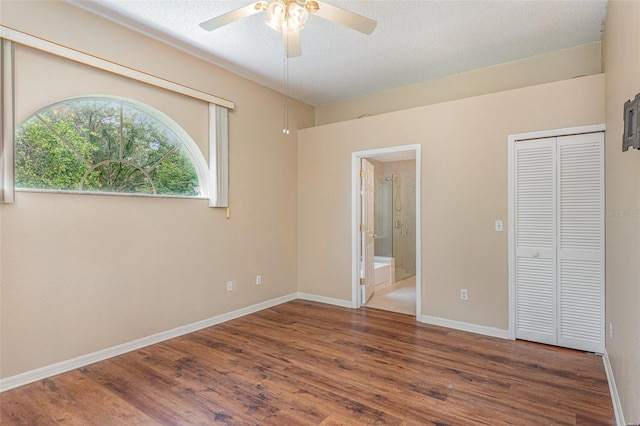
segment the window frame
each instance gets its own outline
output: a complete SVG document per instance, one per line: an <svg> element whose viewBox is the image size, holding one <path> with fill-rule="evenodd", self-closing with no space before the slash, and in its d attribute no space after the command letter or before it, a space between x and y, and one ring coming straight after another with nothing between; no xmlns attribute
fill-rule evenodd
<svg viewBox="0 0 640 426"><path fill-rule="evenodd" d="M22 188L15 185L15 192L27 192L73 194L103 195L112 196L126 196L160 198L201 199L210 199L210 169L200 148L186 131L171 117L154 107L137 100L115 95L97 94L91 94L72 97L53 103L40 109L29 116L15 127L16 132L24 124L39 114L57 106L76 101L93 101L116 102L142 112L168 128L174 135L189 158L196 172L198 179L200 194L195 196L172 194L156 194L98 191L37 188ZM211 144L216 144L212 139ZM115 159L112 161L121 161Z"/></svg>
<svg viewBox="0 0 640 426"><path fill-rule="evenodd" d="M209 207L227 207L227 216L229 216L228 185L228 112L235 109L234 102L139 70L38 37L0 25L1 57L1 101L5 111L0 122L0 180L0 204L11 204L15 202L15 185L13 173L13 139L15 124L13 119L15 110L14 89L14 48L16 44L34 49L96 69L195 99L207 102L211 105L225 109L226 113L216 115L216 119L220 119L224 121L209 122L210 132L213 125L217 129L224 127L227 130L218 134L216 138L210 137L209 144L209 151L218 150L221 143L223 148L217 154L218 162L222 161L225 168L211 164L211 187L216 188L209 193ZM125 196L125 193L118 193L113 195ZM101 191L100 195L110 195ZM145 196L145 194L135 194L135 196ZM163 197L157 194L153 197Z"/></svg>

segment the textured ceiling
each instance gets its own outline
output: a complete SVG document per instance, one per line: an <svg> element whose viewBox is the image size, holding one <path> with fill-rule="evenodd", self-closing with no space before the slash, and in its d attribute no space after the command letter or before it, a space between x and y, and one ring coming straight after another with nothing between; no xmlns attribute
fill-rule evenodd
<svg viewBox="0 0 640 426"><path fill-rule="evenodd" d="M515 1L405 1L401 0L369 1L326 1L331 4L374 19L379 23L374 32L368 36L312 15L301 32L302 56L289 59L289 88L285 89L283 83L284 53L282 37L266 25L264 13L254 15L211 32L202 31L198 23L253 2L249 0L218 1L171 0L66 0L71 3L195 54L229 70L315 106L327 104L472 70L601 40L601 29L607 1Z"/></svg>

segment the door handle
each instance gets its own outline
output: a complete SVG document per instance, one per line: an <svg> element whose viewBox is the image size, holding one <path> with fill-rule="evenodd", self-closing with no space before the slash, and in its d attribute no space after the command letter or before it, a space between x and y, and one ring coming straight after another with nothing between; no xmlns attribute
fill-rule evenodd
<svg viewBox="0 0 640 426"><path fill-rule="evenodd" d="M371 237L376 238L377 236L377 234L373 233L372 232Z"/></svg>

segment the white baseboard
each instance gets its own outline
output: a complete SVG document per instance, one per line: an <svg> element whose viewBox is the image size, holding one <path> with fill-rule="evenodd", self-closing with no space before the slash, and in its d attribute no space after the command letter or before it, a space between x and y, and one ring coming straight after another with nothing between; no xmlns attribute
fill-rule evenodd
<svg viewBox="0 0 640 426"><path fill-rule="evenodd" d="M29 371L0 380L0 392L2 392L59 374L86 366L116 356L218 324L250 314L296 299L306 300L348 308L352 308L351 301L298 292L263 302L204 320L162 332L123 344ZM484 335L506 339L508 338L508 331L500 329L423 315L419 318L420 322L441 326ZM619 414L616 410L616 419Z"/></svg>
<svg viewBox="0 0 640 426"><path fill-rule="evenodd" d="M426 315L422 315L419 319L420 322L454 329L478 334L505 339L508 339L508 330L499 329L497 328L478 325L459 321L436 317Z"/></svg>
<svg viewBox="0 0 640 426"><path fill-rule="evenodd" d="M298 294L295 293L266 301L207 319L159 333L99 351L39 368L0 380L0 392L2 392L59 374L76 369L116 356L189 333L218 324L269 308L298 298Z"/></svg>
<svg viewBox="0 0 640 426"><path fill-rule="evenodd" d="M607 378L613 406L617 426L625 426L624 414L622 408L621 401L620 401L615 382L613 371L608 354L605 347L604 353L602 357Z"/></svg>
<svg viewBox="0 0 640 426"><path fill-rule="evenodd" d="M311 301L333 305L348 308L352 308L351 301L321 296L298 292L296 295L298 299L306 300Z"/></svg>

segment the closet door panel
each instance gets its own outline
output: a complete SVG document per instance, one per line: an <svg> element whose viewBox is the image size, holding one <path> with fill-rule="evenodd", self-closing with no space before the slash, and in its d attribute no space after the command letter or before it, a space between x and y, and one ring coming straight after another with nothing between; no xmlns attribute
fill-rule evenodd
<svg viewBox="0 0 640 426"><path fill-rule="evenodd" d="M555 310L556 288L554 281L555 267L552 259L544 258L534 259L524 256L516 257L516 277L518 284L516 301L518 313L517 320L517 338L527 340L556 345L556 314Z"/></svg>
<svg viewBox="0 0 640 426"><path fill-rule="evenodd" d="M557 235L558 259L557 267L558 285L558 345L595 352L604 352L604 174L603 153L604 137L602 133L561 137L557 139L558 175L557 179L558 193L558 231Z"/></svg>
<svg viewBox="0 0 640 426"><path fill-rule="evenodd" d="M557 338L556 329L556 267L555 263L556 227L556 156L555 139L548 139L515 144L515 151L515 243L516 247L515 260L516 302L516 338L551 344L556 344Z"/></svg>
<svg viewBox="0 0 640 426"><path fill-rule="evenodd" d="M597 262L562 259L559 263L559 274L560 278L559 293L559 322L558 345L588 351L602 353L604 349L604 319L602 315L603 306L602 301L602 269Z"/></svg>

